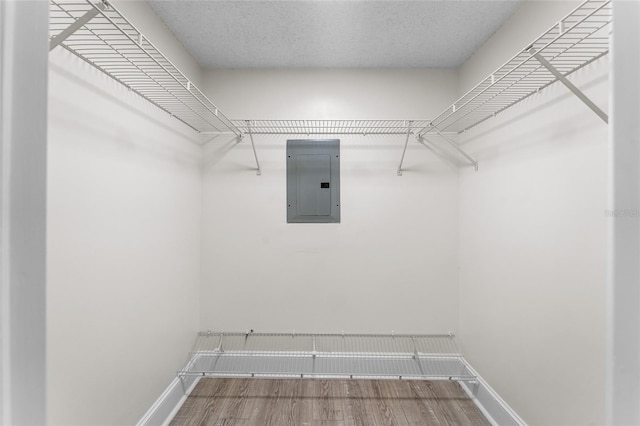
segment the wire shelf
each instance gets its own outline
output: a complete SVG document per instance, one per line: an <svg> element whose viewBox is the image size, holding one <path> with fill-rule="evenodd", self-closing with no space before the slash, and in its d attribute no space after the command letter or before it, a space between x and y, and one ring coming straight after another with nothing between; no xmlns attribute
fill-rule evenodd
<svg viewBox="0 0 640 426"><path fill-rule="evenodd" d="M188 368L179 372L179 376L287 378L359 379L446 380L475 380L475 376L467 367L459 353L453 335L391 335L343 334L218 333L200 333L193 350Z"/></svg>
<svg viewBox="0 0 640 426"><path fill-rule="evenodd" d="M611 22L611 0L587 0L532 43L432 120L230 120L133 25L114 7L105 1L95 0L50 0L50 45L52 50L58 44L197 131L210 133L231 133L242 138L246 133L250 136L259 175L261 173L252 134L298 135L406 135L405 147L397 174L402 175L402 163L410 135L416 136L420 142L427 133L436 133L477 169L477 162L444 135L450 133L458 133L471 128L559 80L566 85L571 85L564 77L607 54L609 50L609 33ZM607 116L573 87L574 92L607 122Z"/></svg>
<svg viewBox="0 0 640 426"><path fill-rule="evenodd" d="M565 77L607 54L609 50L609 33L611 22L611 0L587 0L575 9L555 25L446 109L424 128L418 134L428 133L432 126L442 131L462 132L479 124L557 81L556 77L533 56L534 52L540 54Z"/></svg>
<svg viewBox="0 0 640 426"><path fill-rule="evenodd" d="M104 2L88 0L50 0L50 30L51 48L59 45L127 87L131 90L197 131L232 132L240 137L241 133L227 117L168 59L132 24L112 5ZM75 25L79 28L70 31Z"/></svg>
<svg viewBox="0 0 640 426"><path fill-rule="evenodd" d="M359 135L394 135L412 133L427 126L432 120L422 119L418 120L232 120L233 124L244 133L252 132L253 134L304 135L346 135L350 134Z"/></svg>

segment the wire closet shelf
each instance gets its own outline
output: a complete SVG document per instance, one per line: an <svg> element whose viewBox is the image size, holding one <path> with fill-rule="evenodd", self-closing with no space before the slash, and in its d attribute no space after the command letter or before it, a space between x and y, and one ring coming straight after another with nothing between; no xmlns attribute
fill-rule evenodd
<svg viewBox="0 0 640 426"><path fill-rule="evenodd" d="M87 62L144 98L197 131L231 132L241 137L240 130L169 60L130 22L112 5L106 1L80 0L50 0L50 49L60 46Z"/></svg>
<svg viewBox="0 0 640 426"><path fill-rule="evenodd" d="M432 120L420 119L414 120L233 120L233 124L244 133L284 135L398 135L405 135L421 129L428 125Z"/></svg>
<svg viewBox="0 0 640 426"><path fill-rule="evenodd" d="M418 135L424 135L435 128L442 132L452 131L460 133L477 125L543 89L560 79L541 62L540 57L551 65L562 76L569 75L609 53L609 33L611 25L611 0L587 0L539 37L441 113L424 128L419 131Z"/></svg>
<svg viewBox="0 0 640 426"><path fill-rule="evenodd" d="M114 7L105 0L50 0L50 50L59 45L100 70L195 130L208 133L230 133L240 138L249 135L259 175L261 171L253 139L253 134L296 135L402 135L406 137L398 174L402 175L402 166L410 135L415 136L420 142L428 134L437 135L477 169L477 162L446 136L468 130L558 81L563 83L604 120L608 122L608 116L567 80L567 76L606 55L609 50L609 33L611 25L611 0L587 0L446 109L432 120L230 120L169 60L132 24Z"/></svg>
<svg viewBox="0 0 640 426"><path fill-rule="evenodd" d="M309 378L320 379L364 379L443 380L474 381L476 377L467 367L458 351L454 335L394 335L340 334L222 333L200 332L187 367L177 374L183 378L194 376L207 377Z"/></svg>

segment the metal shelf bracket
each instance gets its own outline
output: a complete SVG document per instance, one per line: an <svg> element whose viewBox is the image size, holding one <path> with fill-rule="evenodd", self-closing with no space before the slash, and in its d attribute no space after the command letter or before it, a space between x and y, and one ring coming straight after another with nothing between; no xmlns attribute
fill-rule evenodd
<svg viewBox="0 0 640 426"><path fill-rule="evenodd" d="M397 174L398 176L402 176L402 167L406 152L408 144L409 139L411 134L411 127L413 123L414 122L410 121L408 123L405 141L403 150L399 166L398 165Z"/></svg>
<svg viewBox="0 0 640 426"><path fill-rule="evenodd" d="M461 155L474 167L475 171L478 171L478 162L474 158L469 155L463 150L454 142L450 140L450 139L434 126L430 125L428 130L423 134L427 134L431 129L446 141L449 145Z"/></svg>
<svg viewBox="0 0 640 426"><path fill-rule="evenodd" d="M250 120L247 120L246 123L247 127L247 131L249 135L252 148L256 163L257 167L256 175L261 175L261 169L258 158L254 143L252 129Z"/></svg>
<svg viewBox="0 0 640 426"><path fill-rule="evenodd" d="M98 14L101 10L105 10L107 7L107 3L103 1L96 4L91 4L93 7L71 24L64 30L55 36L51 38L50 42L49 51L53 50L56 47L65 40L72 34L85 25Z"/></svg>
<svg viewBox="0 0 640 426"><path fill-rule="evenodd" d="M564 85L603 120L604 122L608 124L608 115L592 101L579 89L572 83L545 58L532 46L531 46L526 50ZM561 32L563 32L561 25Z"/></svg>

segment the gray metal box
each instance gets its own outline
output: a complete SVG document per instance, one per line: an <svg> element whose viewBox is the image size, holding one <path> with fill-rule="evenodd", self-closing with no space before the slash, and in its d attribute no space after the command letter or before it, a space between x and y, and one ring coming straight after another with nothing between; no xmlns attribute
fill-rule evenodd
<svg viewBox="0 0 640 426"><path fill-rule="evenodd" d="M310 139L308 140L287 140L287 223L340 223L340 139Z"/></svg>

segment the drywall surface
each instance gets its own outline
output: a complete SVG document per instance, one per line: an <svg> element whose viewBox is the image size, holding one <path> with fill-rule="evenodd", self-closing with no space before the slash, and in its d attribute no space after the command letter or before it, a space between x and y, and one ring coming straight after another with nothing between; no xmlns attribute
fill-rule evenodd
<svg viewBox="0 0 640 426"><path fill-rule="evenodd" d="M172 380L185 361L198 329L197 305L200 274L201 184L201 149L193 131L90 66L60 48L51 53L49 105L49 195L48 381L49 424L131 424L137 421ZM143 34L196 83L200 82L200 68L144 1L117 1L116 5Z"/></svg>
<svg viewBox="0 0 640 426"><path fill-rule="evenodd" d="M564 87L556 83L540 93L464 134L461 139L462 146L479 161L479 172L462 170L460 176L460 336L464 353L469 362L527 423L543 425L604 424L605 346L605 295L607 215L607 125ZM608 103L608 61L606 57L574 74L569 78L606 112ZM477 54L491 56L491 46ZM509 37L511 33L503 32L494 37ZM517 28L525 22L509 22ZM474 75L474 69L461 72ZM541 8L551 2L539 2Z"/></svg>
<svg viewBox="0 0 640 426"><path fill-rule="evenodd" d="M447 156L440 158L441 144L433 150L411 140L406 157L404 176L396 175L404 141L404 136L335 136L341 139L341 224L286 224L286 140L292 135L254 137L263 175L257 176L248 137L238 144L226 137L210 138L204 148L204 205L203 276L201 298L201 324L204 329L317 332L456 332L457 324L457 169ZM403 118L408 114L428 116L445 105L456 94L456 74L440 72L316 71L272 71L258 72L213 71L205 74L206 91L230 116L256 118Z"/></svg>
<svg viewBox="0 0 640 426"><path fill-rule="evenodd" d="M121 85L64 50L56 50L50 54L48 210L48 378L48 425L113 425L134 424L175 377L175 372L183 366L198 329L198 285L200 276L201 148L196 142L196 133Z"/></svg>
<svg viewBox="0 0 640 426"><path fill-rule="evenodd" d="M331 69L301 70L285 69L260 69L256 70L203 70L203 90L230 118L241 119L432 119L454 99L457 85L457 71L436 70L385 70Z"/></svg>
<svg viewBox="0 0 640 426"><path fill-rule="evenodd" d="M606 225L606 175L607 126L594 114L561 87L553 86L539 97L470 132L464 139L464 147L479 160L478 173L460 173L460 333L465 355L469 361L500 395L530 424L602 424L604 420L604 385ZM606 60L592 66L575 80L601 107L607 104Z"/></svg>

